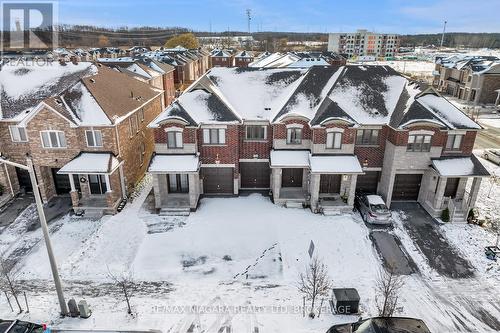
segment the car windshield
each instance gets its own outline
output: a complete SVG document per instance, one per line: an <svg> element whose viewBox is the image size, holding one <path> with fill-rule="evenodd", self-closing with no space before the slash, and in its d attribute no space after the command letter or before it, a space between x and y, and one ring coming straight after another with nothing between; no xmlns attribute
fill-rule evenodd
<svg viewBox="0 0 500 333"><path fill-rule="evenodd" d="M388 211L388 209L385 204L371 204L370 206L372 210L372 211L380 213L384 213Z"/></svg>

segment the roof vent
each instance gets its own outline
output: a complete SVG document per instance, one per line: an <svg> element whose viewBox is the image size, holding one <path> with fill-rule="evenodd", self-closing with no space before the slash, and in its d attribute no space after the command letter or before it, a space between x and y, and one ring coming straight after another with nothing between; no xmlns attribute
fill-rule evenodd
<svg viewBox="0 0 500 333"><path fill-rule="evenodd" d="M91 78L90 77L90 82L93 83L95 83L95 79Z"/></svg>
<svg viewBox="0 0 500 333"><path fill-rule="evenodd" d="M268 107L267 107L263 109L266 111L270 111L272 109Z"/></svg>
<svg viewBox="0 0 500 333"><path fill-rule="evenodd" d="M98 67L102 67L102 64L100 63L97 64Z"/></svg>
<svg viewBox="0 0 500 333"><path fill-rule="evenodd" d="M56 99L56 103L58 104L62 104L62 101L60 99Z"/></svg>
<svg viewBox="0 0 500 333"><path fill-rule="evenodd" d="M133 98L134 98L134 94L133 91L130 91L130 97Z"/></svg>

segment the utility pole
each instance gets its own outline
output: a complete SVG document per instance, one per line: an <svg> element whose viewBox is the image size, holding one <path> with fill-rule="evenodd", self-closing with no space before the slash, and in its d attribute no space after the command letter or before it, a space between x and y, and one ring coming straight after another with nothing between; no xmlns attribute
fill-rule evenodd
<svg viewBox="0 0 500 333"><path fill-rule="evenodd" d="M247 21L248 30L248 34L252 33L251 32L251 18L252 20L251 13L251 9L246 9Z"/></svg>
<svg viewBox="0 0 500 333"><path fill-rule="evenodd" d="M443 46L444 40L446 28L447 21L444 21L443 32L442 31L442 36L440 44L440 50Z"/></svg>
<svg viewBox="0 0 500 333"><path fill-rule="evenodd" d="M62 285L58 271L56 262L52 247L43 205L41 198L32 160L28 157L27 161L27 165L24 165L6 160L0 155L0 163L8 164L29 171L30 179L32 184L35 201L43 235L48 255L52 273L57 294L61 311L61 315L65 317L69 313L67 305L65 301L62 289Z"/></svg>

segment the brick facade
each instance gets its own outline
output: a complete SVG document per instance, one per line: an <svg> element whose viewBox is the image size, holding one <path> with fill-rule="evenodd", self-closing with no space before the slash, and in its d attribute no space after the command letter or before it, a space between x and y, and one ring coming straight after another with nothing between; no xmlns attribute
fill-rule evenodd
<svg viewBox="0 0 500 333"><path fill-rule="evenodd" d="M232 56L228 57L218 57L212 56L211 59L211 66L214 67L233 67L233 58Z"/></svg>

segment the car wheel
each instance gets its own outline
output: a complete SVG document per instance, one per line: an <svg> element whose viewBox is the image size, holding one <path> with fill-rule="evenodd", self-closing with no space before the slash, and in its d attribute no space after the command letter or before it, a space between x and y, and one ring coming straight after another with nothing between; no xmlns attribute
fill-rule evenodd
<svg viewBox="0 0 500 333"><path fill-rule="evenodd" d="M489 154L484 154L484 158L487 160L489 160L488 155Z"/></svg>

